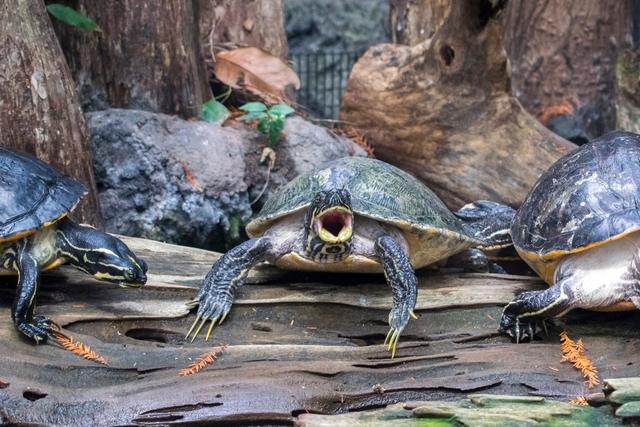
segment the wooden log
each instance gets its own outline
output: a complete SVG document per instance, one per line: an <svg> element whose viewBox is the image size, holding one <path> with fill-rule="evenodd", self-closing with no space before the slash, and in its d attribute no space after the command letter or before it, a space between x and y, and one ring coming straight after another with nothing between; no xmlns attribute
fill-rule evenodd
<svg viewBox="0 0 640 427"><path fill-rule="evenodd" d="M20 0L15 2L0 2L0 76L0 105L2 109L0 116L0 145L21 150L37 157L51 165L60 172L81 182L88 188L89 193L79 204L72 217L80 222L88 223L101 229L103 225L92 165L89 134L70 72L58 43L43 1Z"/></svg>
<svg viewBox="0 0 640 427"><path fill-rule="evenodd" d="M205 65L200 49L196 1L140 1L118 0L109 4L99 0L76 0L72 2L74 8L92 18L101 28L102 32L89 32L54 21L55 28L77 88L84 111L104 110L111 107L143 110L177 115L183 118L197 117L202 104L212 98Z"/></svg>
<svg viewBox="0 0 640 427"><path fill-rule="evenodd" d="M477 394L456 402L410 402L391 405L381 410L369 412L357 412L334 416L314 414L301 414L296 422L295 427L348 427L356 425L364 425L372 427L396 426L405 427L423 426L427 418L432 425L455 426L565 426L569 418L572 425L614 425L620 423L603 408L596 408L579 406L564 402L554 402L538 397L500 396Z"/></svg>
<svg viewBox="0 0 640 427"><path fill-rule="evenodd" d="M509 63L502 46L504 2L498 2L494 9L491 2L457 0L452 2L447 17L431 39L412 47L387 44L373 47L357 62L352 71L343 101L340 118L346 128L355 128L372 146L377 157L412 173L423 181L442 198L449 208L456 209L473 200L487 199L517 207L537 179L552 163L575 146L547 130L524 110L511 92Z"/></svg>
<svg viewBox="0 0 640 427"><path fill-rule="evenodd" d="M233 308L224 323L214 329L209 342L201 337L192 342L184 338L196 315L185 307L219 253L124 237L126 243L149 264L149 283L136 291L94 279L65 265L45 274L38 298L36 313L51 317L68 334L106 359L108 366L85 360L50 341L37 346L17 332L11 321L10 311L15 291L15 278L0 277L0 421L10 425L128 425L137 424L188 425L212 423L291 425L299 414L310 412L326 414L354 412L401 402L438 400L457 401L473 393L530 396L562 401L596 392L585 385L582 374L568 363L563 363L558 333L565 328L573 340L582 339L588 355L604 378L640 376L636 350L640 343L635 327L640 319L640 312L614 313L592 313L575 310L533 342L517 345L497 331L502 307L518 292L546 287L538 278L419 271L418 320L412 320L403 334L394 360L383 344L392 295L382 275L338 275L288 272L262 265L251 272L251 282L239 288ZM230 344L213 362L195 375L181 376L180 371L221 343Z"/></svg>

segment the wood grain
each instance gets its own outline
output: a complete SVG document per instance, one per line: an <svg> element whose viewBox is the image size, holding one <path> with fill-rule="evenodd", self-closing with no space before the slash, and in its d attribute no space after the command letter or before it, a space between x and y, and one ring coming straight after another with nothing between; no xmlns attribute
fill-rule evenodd
<svg viewBox="0 0 640 427"><path fill-rule="evenodd" d="M218 255L205 251L126 237L126 243L149 262L149 283L136 291L97 281L65 265L46 275L39 294L37 313L53 317L75 341L81 341L107 360L109 367L87 361L53 343L37 345L19 335L11 323L10 310L16 284L10 277L0 280L0 379L10 385L0 390L0 421L10 424L60 425L205 425L214 421L224 425L291 425L300 413L334 414L378 408L397 402L436 400L456 401L474 393L532 396L561 401L601 391L587 388L579 371L562 362L558 333L565 327L572 339L582 338L587 352L604 378L640 376L640 366L637 362L639 313L572 313L534 342L517 345L497 332L501 308L516 292L545 287L541 280L525 277L420 271L419 280L418 320L412 320L402 336L396 357L392 360L383 344L391 295L381 275L294 274L263 265L251 272L251 283L239 288L236 302L225 322L215 328L209 343L201 337L190 343L184 336L196 316L183 305L196 294L198 285ZM222 342L230 345L214 362L195 375L181 376L179 371Z"/></svg>

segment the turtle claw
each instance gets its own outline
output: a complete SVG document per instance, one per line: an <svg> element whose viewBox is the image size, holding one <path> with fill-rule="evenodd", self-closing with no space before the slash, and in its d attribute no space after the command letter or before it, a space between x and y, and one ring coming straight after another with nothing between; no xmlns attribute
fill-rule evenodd
<svg viewBox="0 0 640 427"><path fill-rule="evenodd" d="M43 341L53 332L52 321L44 316L36 315L29 321L24 321L20 323L16 324L18 330L27 336L35 340L38 344Z"/></svg>
<svg viewBox="0 0 640 427"><path fill-rule="evenodd" d="M391 358L393 359L395 355L398 341L399 341L399 337L403 329L397 329L391 328L388 333L383 344L387 346L387 350L391 352Z"/></svg>
<svg viewBox="0 0 640 427"><path fill-rule="evenodd" d="M530 342L532 342L536 333L541 330L537 321L521 321L520 318L503 313L500 326L499 331L505 332L510 336L515 339L517 345L528 337ZM546 333L546 325L543 319L542 324Z"/></svg>
<svg viewBox="0 0 640 427"><path fill-rule="evenodd" d="M385 338L384 343L387 347L387 351L391 351L391 358L394 358L399 340L400 336L407 324L409 316L414 319L417 319L417 317L412 310L407 310L408 316L403 316L399 320L399 318L393 315L393 310L389 317L389 323L391 327Z"/></svg>

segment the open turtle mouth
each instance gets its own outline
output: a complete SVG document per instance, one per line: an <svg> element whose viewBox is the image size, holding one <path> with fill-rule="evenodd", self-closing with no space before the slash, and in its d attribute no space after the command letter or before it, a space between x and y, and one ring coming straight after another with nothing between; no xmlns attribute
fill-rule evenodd
<svg viewBox="0 0 640 427"><path fill-rule="evenodd" d="M353 216L350 210L342 208L334 208L321 214L314 219L313 227L315 232L321 239L327 243L332 244L344 243L351 238L353 231Z"/></svg>

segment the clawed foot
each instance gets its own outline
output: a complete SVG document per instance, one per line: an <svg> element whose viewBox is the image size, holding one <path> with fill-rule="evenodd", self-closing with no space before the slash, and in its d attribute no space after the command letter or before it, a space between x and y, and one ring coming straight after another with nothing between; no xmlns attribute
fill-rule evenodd
<svg viewBox="0 0 640 427"><path fill-rule="evenodd" d="M404 307L400 309L393 308L389 316L389 324L391 327L384 341L384 345L387 345L387 350L392 352L391 358L394 358L398 341L401 334L408 323L409 317L410 315L413 319L417 319L417 316L410 310Z"/></svg>
<svg viewBox="0 0 640 427"><path fill-rule="evenodd" d="M522 316L516 316L515 314L507 312L508 305L502 316L499 329L500 332L505 332L510 336L515 339L516 343L520 343L529 337L529 341L533 341L535 334L542 330L544 330L547 334L546 319L535 320L528 316L523 319Z"/></svg>
<svg viewBox="0 0 640 427"><path fill-rule="evenodd" d="M205 339L208 340L215 325L220 324L224 321L231 308L233 300L219 295L211 296L208 294L203 296L199 303L200 306L195 320L188 332L186 336L187 340L193 331L193 334L191 340L193 342L208 320L212 321L206 335ZM188 306L195 307L198 303L198 299L186 303Z"/></svg>
<svg viewBox="0 0 640 427"><path fill-rule="evenodd" d="M27 336L33 339L38 343L43 342L54 329L53 324L51 320L43 316L36 315L29 321L25 320L21 322L16 322L16 326L18 330Z"/></svg>

